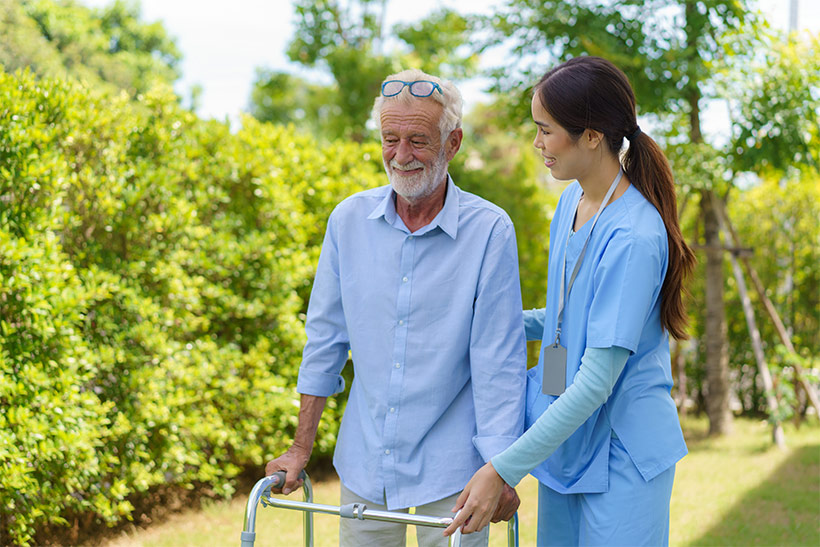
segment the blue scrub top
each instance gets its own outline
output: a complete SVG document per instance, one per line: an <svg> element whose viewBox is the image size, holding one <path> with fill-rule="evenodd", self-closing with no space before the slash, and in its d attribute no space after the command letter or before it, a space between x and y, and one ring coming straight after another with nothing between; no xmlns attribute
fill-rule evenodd
<svg viewBox="0 0 820 547"><path fill-rule="evenodd" d="M624 194L604 209L591 235L586 253L566 303L560 343L567 348L567 385L571 384L578 370L585 347L604 348L620 346L632 352L609 399L543 463L531 473L541 482L560 493L594 493L608 491L609 444L613 433L619 438L644 479L648 481L670 467L687 453L675 405L670 395L672 381L668 336L660 321L660 292L667 268L668 244L666 231L659 213L631 184ZM563 256L566 249L567 283L592 224L591 219L569 237L582 189L575 181L563 193L551 224L549 269L542 352L538 365L529 371L527 393L527 429L557 397L542 394L543 349L554 341Z"/></svg>

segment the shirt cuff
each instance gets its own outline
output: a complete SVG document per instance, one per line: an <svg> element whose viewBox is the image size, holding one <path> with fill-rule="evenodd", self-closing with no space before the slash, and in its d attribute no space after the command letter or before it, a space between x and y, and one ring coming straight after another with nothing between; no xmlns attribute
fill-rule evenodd
<svg viewBox="0 0 820 547"><path fill-rule="evenodd" d="M301 394L311 395L321 397L326 397L334 395L344 391L345 387L345 382L341 375L317 371L310 370L302 368L299 372L296 391Z"/></svg>
<svg viewBox="0 0 820 547"><path fill-rule="evenodd" d="M475 447L485 462L489 462L491 458L507 449L519 437L513 436L474 436L472 440Z"/></svg>

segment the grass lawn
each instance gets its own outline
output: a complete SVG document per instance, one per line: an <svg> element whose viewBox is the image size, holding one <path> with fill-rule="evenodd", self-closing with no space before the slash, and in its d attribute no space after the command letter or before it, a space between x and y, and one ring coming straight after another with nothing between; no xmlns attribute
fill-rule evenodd
<svg viewBox="0 0 820 547"><path fill-rule="evenodd" d="M686 419L684 426L690 454L678 464L671 506L671 545L707 545L820 546L820 427L815 423L797 429L787 426L786 433L788 448L782 451L772 446L769 429L766 423L744 419L735 421L735 433L728 437L713 440L706 437L708 425L705 419ZM135 528L108 542L107 547L168 546L208 546L239 545L247 495L229 501L209 503L199 510L175 515L146 529ZM260 507L256 521L257 546L302 546L302 512ZM531 476L517 488L523 504L520 509L520 546L535 545L537 485ZM317 514L314 518L316 547L335 546L337 542L338 517ZM338 506L338 480L326 480L314 483L314 502ZM496 524L491 527L491 546L506 546L506 524ZM415 545L414 534L411 530L408 545Z"/></svg>

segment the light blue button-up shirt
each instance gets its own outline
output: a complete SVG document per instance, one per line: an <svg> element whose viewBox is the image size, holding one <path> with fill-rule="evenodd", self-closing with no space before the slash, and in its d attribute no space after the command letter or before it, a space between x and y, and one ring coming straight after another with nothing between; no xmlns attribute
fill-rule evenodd
<svg viewBox="0 0 820 547"><path fill-rule="evenodd" d="M511 444L523 431L526 354L514 227L505 212L487 201L457 188L449 177L445 205L431 223L411 234L396 211L394 192L387 186L358 193L339 204L330 216L309 304L306 327L308 337L296 389L301 393L328 397L343 390L344 382L340 373L351 351L355 375L334 454L334 465L345 486L365 499L384 504L391 510L425 504L459 492L482 464Z"/></svg>

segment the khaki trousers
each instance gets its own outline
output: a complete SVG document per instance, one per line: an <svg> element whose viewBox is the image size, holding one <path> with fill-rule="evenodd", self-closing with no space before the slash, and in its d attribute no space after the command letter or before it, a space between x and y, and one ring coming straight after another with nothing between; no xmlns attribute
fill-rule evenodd
<svg viewBox="0 0 820 547"><path fill-rule="evenodd" d="M402 524L367 520L340 518L339 547L406 547L406 525ZM443 536L443 528L416 526L416 533L419 547L447 547L450 539ZM454 517L451 510L459 494L458 493L449 497L417 507L415 512L421 515ZM368 509L386 511L386 506L371 502L360 497L341 484L340 505L355 503L365 503ZM462 547L487 547L489 537L489 526L482 531L462 536ZM394 512L409 512L408 508Z"/></svg>

